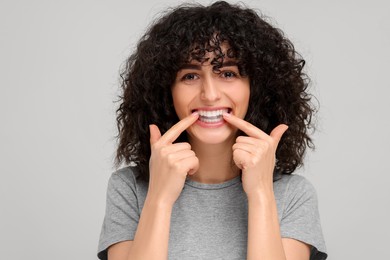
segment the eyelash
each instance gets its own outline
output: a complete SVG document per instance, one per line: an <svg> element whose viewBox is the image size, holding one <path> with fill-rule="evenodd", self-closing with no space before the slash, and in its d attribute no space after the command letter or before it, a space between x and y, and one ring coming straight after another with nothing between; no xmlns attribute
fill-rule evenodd
<svg viewBox="0 0 390 260"><path fill-rule="evenodd" d="M238 74L236 72L232 71L228 70L230 71L222 71L218 74L220 75L224 78L230 79L228 78L234 78L238 76ZM183 75L182 80L184 81L188 80L191 81L196 79L200 77L195 73L186 73L188 74ZM227 75L225 75L229 73L230 75L231 76L227 76ZM192 77L191 79L188 77Z"/></svg>
<svg viewBox="0 0 390 260"><path fill-rule="evenodd" d="M182 77L183 82L184 81L189 80L194 80L195 77L200 77L194 73L188 73L186 74ZM191 79L187 78L190 76L194 78Z"/></svg>
<svg viewBox="0 0 390 260"><path fill-rule="evenodd" d="M237 77L238 76L237 73L236 73L232 71L223 71L222 73L221 71L221 75L225 75L224 78L228 78ZM227 77L226 76L227 73L231 74L231 76Z"/></svg>

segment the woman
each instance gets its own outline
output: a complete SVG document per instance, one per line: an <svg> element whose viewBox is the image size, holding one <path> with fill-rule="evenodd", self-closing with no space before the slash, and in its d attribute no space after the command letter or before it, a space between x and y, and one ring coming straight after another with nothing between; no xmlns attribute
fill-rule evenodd
<svg viewBox="0 0 390 260"><path fill-rule="evenodd" d="M99 243L99 258L113 260L128 259L326 259L326 254L318 213L316 195L312 185L302 177L290 174L302 163L306 147L313 145L308 134L314 109L310 102L310 95L306 92L308 81L302 70L304 62L281 32L263 20L253 10L223 2L217 2L208 7L183 5L171 11L155 22L138 44L136 52L129 58L123 76L123 91L117 117L119 144L117 151L117 166L124 162L131 165L112 174L108 185L106 214Z"/></svg>

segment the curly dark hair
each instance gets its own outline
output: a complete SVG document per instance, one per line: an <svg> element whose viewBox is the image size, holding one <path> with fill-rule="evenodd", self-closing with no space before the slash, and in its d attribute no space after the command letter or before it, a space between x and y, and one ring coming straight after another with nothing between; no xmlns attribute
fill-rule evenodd
<svg viewBox="0 0 390 260"><path fill-rule="evenodd" d="M293 44L286 38L281 30L272 26L254 10L240 5L232 5L220 0L209 6L186 4L171 10L155 22L140 40L134 53L128 59L121 75L123 92L119 99L120 104L117 110L118 146L115 161L117 168L124 162L136 164L142 178L148 179L149 175L148 170L150 154L149 131L149 124L156 124L163 134L179 120L174 110L171 91L176 75L181 66L193 59L203 61L207 52L214 52L215 56L211 63L216 70L220 68L225 56L236 59L240 74L250 78L250 97L248 111L244 119L269 134L273 128L282 123L287 124L289 128L282 138L277 149L275 171L284 174L291 174L295 169L303 164L303 158L307 147L315 148L308 131L313 128L312 117L316 110L311 101L312 97L307 90L310 80L302 70L305 62L295 50ZM225 55L221 49L221 43L227 43L229 47ZM188 140L184 132L177 141Z"/></svg>

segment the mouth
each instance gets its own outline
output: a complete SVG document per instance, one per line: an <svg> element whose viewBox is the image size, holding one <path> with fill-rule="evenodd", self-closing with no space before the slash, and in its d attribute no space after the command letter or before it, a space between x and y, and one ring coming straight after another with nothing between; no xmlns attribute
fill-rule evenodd
<svg viewBox="0 0 390 260"><path fill-rule="evenodd" d="M229 108L221 108L211 109L207 108L209 109L196 109L192 110L192 112L196 112L199 114L199 118L198 120L204 123L210 124L217 123L223 121L223 116L222 118L223 113L231 113L232 110Z"/></svg>

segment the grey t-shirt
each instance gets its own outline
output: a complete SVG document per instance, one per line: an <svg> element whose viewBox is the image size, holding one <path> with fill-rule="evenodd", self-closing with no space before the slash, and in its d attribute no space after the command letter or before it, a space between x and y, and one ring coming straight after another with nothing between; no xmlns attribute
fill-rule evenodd
<svg viewBox="0 0 390 260"><path fill-rule="evenodd" d="M240 176L219 184L203 184L187 179L181 194L175 203L172 212L168 253L170 260L205 259L215 260L246 259L248 215L247 199L240 180ZM291 238L304 242L312 246L311 259L327 259L326 250L321 228L315 189L304 177L297 175L281 175L274 182L274 189L282 237ZM106 212L101 232L98 248L98 258L107 260L107 248L117 242L134 239L138 223L148 188L148 183L137 178L138 174L135 167L126 167L112 174L108 184L106 207Z"/></svg>

